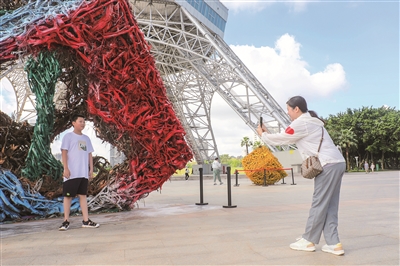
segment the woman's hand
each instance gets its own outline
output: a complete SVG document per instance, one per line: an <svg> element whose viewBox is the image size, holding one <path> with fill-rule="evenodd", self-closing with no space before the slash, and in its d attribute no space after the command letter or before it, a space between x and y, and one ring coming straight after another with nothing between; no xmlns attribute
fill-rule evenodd
<svg viewBox="0 0 400 266"><path fill-rule="evenodd" d="M257 130L256 130L259 136L261 137L263 132L264 132L260 125L258 125Z"/></svg>
<svg viewBox="0 0 400 266"><path fill-rule="evenodd" d="M268 131L264 124L263 123L262 128L259 124L256 131L261 138L262 134L262 133L267 132L268 132Z"/></svg>

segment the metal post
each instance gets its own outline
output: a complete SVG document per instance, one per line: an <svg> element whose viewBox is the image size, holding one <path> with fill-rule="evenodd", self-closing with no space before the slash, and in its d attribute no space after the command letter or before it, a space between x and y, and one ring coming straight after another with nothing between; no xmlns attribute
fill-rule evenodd
<svg viewBox="0 0 400 266"><path fill-rule="evenodd" d="M238 170L235 171L236 184L233 186L237 186L236 187L241 185L239 184L238 183L238 173L239 175Z"/></svg>
<svg viewBox="0 0 400 266"><path fill-rule="evenodd" d="M231 205L231 168L229 165L227 168L227 182L228 198L228 205L226 206L222 206L225 208L234 208L238 207L235 205Z"/></svg>
<svg viewBox="0 0 400 266"><path fill-rule="evenodd" d="M264 183L263 185L264 187L268 186L266 180L266 169L264 169L264 177L263 175L264 181L263 179Z"/></svg>
<svg viewBox="0 0 400 266"><path fill-rule="evenodd" d="M294 179L293 168L291 168L292 180L292 184L290 185L297 185L294 183Z"/></svg>
<svg viewBox="0 0 400 266"><path fill-rule="evenodd" d="M196 203L196 205L208 205L208 203L204 203L203 200L203 168L199 168L199 172L200 188L200 203Z"/></svg>

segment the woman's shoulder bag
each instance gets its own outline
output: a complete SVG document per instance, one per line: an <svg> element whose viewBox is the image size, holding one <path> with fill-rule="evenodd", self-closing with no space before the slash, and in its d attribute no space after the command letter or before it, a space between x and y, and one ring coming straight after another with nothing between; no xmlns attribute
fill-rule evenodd
<svg viewBox="0 0 400 266"><path fill-rule="evenodd" d="M324 131L322 126L322 134L320 142L317 153L315 156L310 156L303 161L301 168L301 173L304 178L308 179L312 179L320 174L323 170L323 168L318 157L318 154L320 150L323 139Z"/></svg>

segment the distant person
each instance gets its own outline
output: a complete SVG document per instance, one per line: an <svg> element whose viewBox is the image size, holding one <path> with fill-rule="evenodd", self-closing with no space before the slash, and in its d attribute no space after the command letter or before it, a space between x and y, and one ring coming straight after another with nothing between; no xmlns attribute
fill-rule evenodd
<svg viewBox="0 0 400 266"><path fill-rule="evenodd" d="M367 161L365 161L364 166L365 172L368 173L369 169L369 165Z"/></svg>
<svg viewBox="0 0 400 266"><path fill-rule="evenodd" d="M269 133L264 125L258 125L257 132L265 143L273 146L295 144L297 147L303 159L316 154L321 141L322 133L324 133L322 142L318 157L323 167L323 171L319 175L314 178L314 190L311 207L306 225L304 234L295 242L289 245L291 249L303 251L316 251L315 245L319 243L322 232L326 241L326 245L322 246L322 251L336 255L344 255L344 250L340 242L337 228L338 226L338 212L341 183L346 167L345 159L334 143L324 127L324 123L314 111L308 110L307 103L303 97L296 96L289 99L286 103L289 117L292 121L285 131L280 133Z"/></svg>
<svg viewBox="0 0 400 266"><path fill-rule="evenodd" d="M71 119L74 130L68 133L63 137L61 147L62 157L62 161L64 169L63 174L63 191L64 221L59 228L60 231L64 231L68 230L70 224L69 219L71 203L73 198L78 195L83 218L82 227L91 228L96 228L100 225L89 219L88 214L87 196L88 188L88 180L93 177L93 162L92 153L94 150L91 141L88 136L83 134L82 131L85 127L85 121L84 116L78 114L74 114Z"/></svg>
<svg viewBox="0 0 400 266"><path fill-rule="evenodd" d="M373 162L372 161L370 166L371 170L372 174L373 173L375 168L375 166Z"/></svg>
<svg viewBox="0 0 400 266"><path fill-rule="evenodd" d="M187 167L185 170L185 180L188 180L189 178L189 170Z"/></svg>
<svg viewBox="0 0 400 266"><path fill-rule="evenodd" d="M212 163L213 173L214 181L214 185L217 185L216 180L218 177L218 180L220 183L221 186L223 183L221 180L220 174L221 168L221 164L218 160L218 158L215 158L214 162Z"/></svg>

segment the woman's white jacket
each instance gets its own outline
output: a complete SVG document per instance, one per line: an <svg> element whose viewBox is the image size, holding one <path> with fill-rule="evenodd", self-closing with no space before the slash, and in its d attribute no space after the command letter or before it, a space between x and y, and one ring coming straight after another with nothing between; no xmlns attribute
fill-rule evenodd
<svg viewBox="0 0 400 266"><path fill-rule="evenodd" d="M346 162L344 158L334 143L326 130L322 121L317 118L313 117L307 112L301 115L296 119L286 128L285 132L273 134L271 134L264 132L261 137L264 142L271 145L277 146L281 145L296 144L297 147L303 159L317 154L318 148L322 135L322 129L324 132L323 141L318 156L323 166L330 163Z"/></svg>

